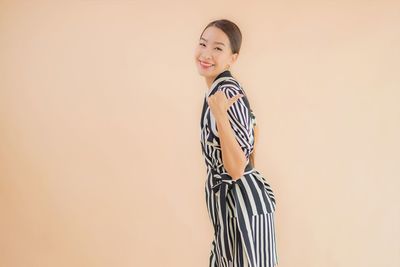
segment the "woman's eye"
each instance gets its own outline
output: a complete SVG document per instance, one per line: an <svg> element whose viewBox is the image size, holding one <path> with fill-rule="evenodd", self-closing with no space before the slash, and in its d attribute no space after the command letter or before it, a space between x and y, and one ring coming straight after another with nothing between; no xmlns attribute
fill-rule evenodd
<svg viewBox="0 0 400 267"><path fill-rule="evenodd" d="M199 43L200 46L205 46L203 47L207 46L203 43ZM218 47L214 48L220 51L222 51L222 49Z"/></svg>

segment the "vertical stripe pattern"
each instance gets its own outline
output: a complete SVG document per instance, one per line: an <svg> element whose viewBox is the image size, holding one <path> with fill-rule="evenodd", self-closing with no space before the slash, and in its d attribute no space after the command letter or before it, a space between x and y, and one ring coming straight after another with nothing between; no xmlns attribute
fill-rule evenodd
<svg viewBox="0 0 400 267"><path fill-rule="evenodd" d="M238 99L228 110L229 120L236 138L246 157L248 164L242 177L237 180L232 180L222 163L221 149L215 120L207 104L207 97L219 90L224 92L228 99L239 93L245 95L239 83L232 76L228 70L219 74L215 79L210 89L206 94L202 111L200 123L200 140L202 151L207 169L207 178L205 182L205 195L208 214L214 228L214 237L211 243L209 263L209 267L241 267L245 266L254 267L272 267L278 264L278 259L275 234L274 215L276 204L274 193L264 176L249 163L249 158L254 146L254 131L255 117L245 96Z"/></svg>

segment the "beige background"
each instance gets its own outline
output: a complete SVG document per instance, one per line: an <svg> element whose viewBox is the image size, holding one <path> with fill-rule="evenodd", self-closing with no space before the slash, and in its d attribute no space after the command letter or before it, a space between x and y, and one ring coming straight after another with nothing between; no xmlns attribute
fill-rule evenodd
<svg viewBox="0 0 400 267"><path fill-rule="evenodd" d="M195 68L193 55L200 33L210 20L222 18L231 19L241 27L244 38L240 57L232 72L244 86L254 109L260 129L256 166L270 182L277 198L276 226L280 267L400 267L399 151L400 121L400 3L396 1L261 1L256 2L232 1L83 1L77 2L1 1L0 9L0 267L135 266L207 267L212 234L204 199L205 164L200 151L199 120L206 84Z"/></svg>

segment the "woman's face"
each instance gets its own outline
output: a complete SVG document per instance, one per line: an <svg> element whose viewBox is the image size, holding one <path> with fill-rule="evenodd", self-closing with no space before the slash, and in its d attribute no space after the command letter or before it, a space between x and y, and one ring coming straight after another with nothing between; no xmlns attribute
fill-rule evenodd
<svg viewBox="0 0 400 267"><path fill-rule="evenodd" d="M232 54L229 40L227 36L223 31L216 27L212 26L206 29L203 33L195 50L195 61L199 74L203 76L212 80L216 76L223 71L227 69L227 65L231 66L235 61L238 54Z"/></svg>

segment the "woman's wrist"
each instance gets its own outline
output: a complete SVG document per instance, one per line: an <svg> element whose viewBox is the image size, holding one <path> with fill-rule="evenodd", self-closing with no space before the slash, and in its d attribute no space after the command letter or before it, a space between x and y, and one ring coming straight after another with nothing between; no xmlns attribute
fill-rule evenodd
<svg viewBox="0 0 400 267"><path fill-rule="evenodd" d="M228 121L229 123L229 116L227 112L223 113L222 113L215 117L216 122L224 122Z"/></svg>

